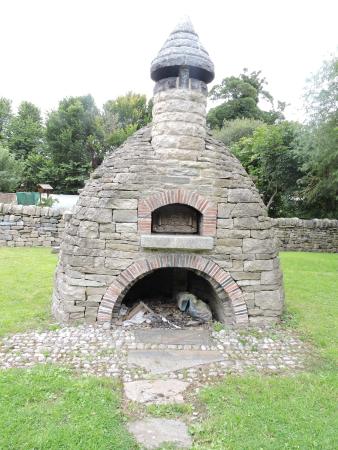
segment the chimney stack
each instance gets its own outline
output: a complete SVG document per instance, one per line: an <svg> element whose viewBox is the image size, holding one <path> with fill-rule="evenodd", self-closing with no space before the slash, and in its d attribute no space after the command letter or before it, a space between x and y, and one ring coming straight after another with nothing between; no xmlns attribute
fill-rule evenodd
<svg viewBox="0 0 338 450"><path fill-rule="evenodd" d="M214 66L207 52L200 43L199 38L194 29L189 18L184 18L176 27L170 35L151 65L151 77L156 83L154 88L153 109L152 144L156 152L166 159L189 160L197 160L205 147L206 125L207 84L214 79Z"/></svg>

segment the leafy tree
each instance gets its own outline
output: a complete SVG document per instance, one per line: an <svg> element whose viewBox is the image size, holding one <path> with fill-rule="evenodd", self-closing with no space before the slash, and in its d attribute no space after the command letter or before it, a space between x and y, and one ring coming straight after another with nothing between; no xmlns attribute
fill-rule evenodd
<svg viewBox="0 0 338 450"><path fill-rule="evenodd" d="M324 61L318 72L308 79L305 96L304 95L306 103L305 106L308 117L308 122L312 124L320 124L328 120L337 119L338 77L338 58L333 56L330 60Z"/></svg>
<svg viewBox="0 0 338 450"><path fill-rule="evenodd" d="M151 101L147 103L146 96L129 92L124 96L120 96L114 100L110 100L105 103L103 107L103 120L106 137L106 140L109 146L115 148L119 146L131 135L137 130L141 128L151 121L151 114L152 106Z"/></svg>
<svg viewBox="0 0 338 450"><path fill-rule="evenodd" d="M89 163L84 164L79 162L69 161L70 162L65 162L53 167L50 173L50 179L51 179L56 193L60 193L77 194L79 189L83 187L85 182L88 178L88 175L91 169L91 164Z"/></svg>
<svg viewBox="0 0 338 450"><path fill-rule="evenodd" d="M301 151L307 156L303 168L305 174L300 183L302 188L301 192L304 202L307 214L318 217L338 218L338 114L337 109L338 87L338 58L334 57L329 61L325 61L319 71L309 80L305 98L308 117L308 133L305 137L305 143Z"/></svg>
<svg viewBox="0 0 338 450"><path fill-rule="evenodd" d="M303 215L308 217L329 218L338 218L338 145L337 136L338 130L337 121L325 121L322 125L309 129L305 148L307 156L302 168L305 174L300 181L300 195L302 196L304 204L304 210Z"/></svg>
<svg viewBox="0 0 338 450"><path fill-rule="evenodd" d="M77 194L79 188L83 187L85 180L88 179L91 168L91 164L71 161L56 164L50 156L50 155L41 154L33 151L24 162L24 169L22 177L22 183L25 187L26 190L31 191L35 190L37 184L42 183L48 183L52 185L55 193L60 193Z"/></svg>
<svg viewBox="0 0 338 450"><path fill-rule="evenodd" d="M273 98L269 92L265 89L266 81L261 75L261 71L249 73L245 68L238 78L233 76L224 78L220 84L213 87L210 92L210 96L212 100L224 100L224 102L209 111L207 118L208 125L212 128L222 128L224 121L228 121L240 118L246 118L260 120L266 123L272 124L284 118L282 112L285 107L284 103L278 101L278 107L274 110L273 102ZM271 107L271 111L264 111L258 107L259 100L267 100Z"/></svg>
<svg viewBox="0 0 338 450"><path fill-rule="evenodd" d="M146 96L138 94L129 91L125 96L120 96L114 100L110 100L106 102L103 108L107 118L116 117L116 122L119 127L124 128L130 125L136 125L138 129L146 125L151 119L151 111L149 103L147 103ZM114 119L110 122L114 123Z"/></svg>
<svg viewBox="0 0 338 450"><path fill-rule="evenodd" d="M22 170L22 166L21 162L16 160L10 153L8 149L0 144L0 191L7 192L13 192L17 188L20 183L20 179Z"/></svg>
<svg viewBox="0 0 338 450"><path fill-rule="evenodd" d="M226 145L231 147L231 145L236 143L242 138L251 136L256 129L264 124L262 121L253 119L244 118L228 121L224 121L222 129L215 129L213 132L214 137L219 140L220 140Z"/></svg>
<svg viewBox="0 0 338 450"><path fill-rule="evenodd" d="M255 182L269 210L269 214L276 217L281 216L287 216L295 213L299 207L299 203L298 180L302 177L301 168L303 161L297 151L299 138L302 134L302 126L296 123L286 121L276 125L264 125L256 129L253 133L252 137L243 138L233 145L232 149L234 153L240 160Z"/></svg>
<svg viewBox="0 0 338 450"><path fill-rule="evenodd" d="M5 139L7 135L7 128L9 123L12 116L11 107L11 102L10 100L3 97L1 97L0 100L0 141Z"/></svg>
<svg viewBox="0 0 338 450"><path fill-rule="evenodd" d="M37 151L32 151L27 157L24 161L23 167L24 167L21 180L22 184L27 191L35 191L37 184L42 183L50 183L55 189L54 183L55 179L53 175L54 164L51 158L48 154L44 153L40 153Z"/></svg>
<svg viewBox="0 0 338 450"><path fill-rule="evenodd" d="M8 125L8 129L7 144L10 150L15 156L18 159L24 159L34 150L40 147L43 143L44 129L40 112L38 108L33 104L29 102L22 102L19 107L18 112L15 116L12 117Z"/></svg>
<svg viewBox="0 0 338 450"><path fill-rule="evenodd" d="M66 98L60 102L58 110L50 113L47 121L46 130L47 144L53 160L56 165L64 163L70 164L75 163L88 167L88 163L93 168L97 167L100 163L106 150L104 144L104 134L99 111L96 106L92 96L88 95L87 96Z"/></svg>

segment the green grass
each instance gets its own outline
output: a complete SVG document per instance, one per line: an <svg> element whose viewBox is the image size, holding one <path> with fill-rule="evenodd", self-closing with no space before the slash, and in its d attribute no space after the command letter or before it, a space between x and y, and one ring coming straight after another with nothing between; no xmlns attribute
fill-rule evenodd
<svg viewBox="0 0 338 450"><path fill-rule="evenodd" d="M217 386L204 389L201 393L200 400L207 409L207 418L199 425L192 427L194 435L194 450L255 450L310 449L331 450L338 447L337 431L338 427L337 402L337 394L338 378L334 363L337 353L337 345L338 255L311 253L286 253L280 254L284 273L287 307L293 318L289 323L301 334L312 341L322 356L321 365L314 365L313 370L306 373L289 376L266 376L260 375L228 376Z"/></svg>
<svg viewBox="0 0 338 450"><path fill-rule="evenodd" d="M53 281L53 274L55 269L57 258L55 254L51 254L51 248L0 248L0 336L10 333L15 333L47 325L51 320L50 310Z"/></svg>
<svg viewBox="0 0 338 450"><path fill-rule="evenodd" d="M91 377L76 377L65 369L46 366L40 366L30 370L13 369L0 372L0 449L5 450L42 450L77 449L92 450L96 449L127 450L139 448L125 429L123 416L120 408L121 400L120 387L110 379L98 379Z"/></svg>
<svg viewBox="0 0 338 450"><path fill-rule="evenodd" d="M334 399L337 382L337 377L332 373L328 372L320 375L304 374L291 377L273 376L229 376L219 385L215 387L204 389L201 394L201 400L208 408L208 417L203 423L192 428L196 443L194 449L240 450L269 449L273 450L286 449L324 449L331 450L335 447L337 426L336 403Z"/></svg>
<svg viewBox="0 0 338 450"><path fill-rule="evenodd" d="M338 254L310 253L296 253L286 252L281 254L281 259L284 276L287 309L295 318L295 325L298 330L308 338L310 338L320 350L323 356L332 360L337 359L338 349Z"/></svg>
<svg viewBox="0 0 338 450"><path fill-rule="evenodd" d="M193 412L192 406L189 404L174 403L176 404L161 404L157 405L153 404L147 406L146 410L147 414L156 417L177 418L175 417L187 416L191 415Z"/></svg>

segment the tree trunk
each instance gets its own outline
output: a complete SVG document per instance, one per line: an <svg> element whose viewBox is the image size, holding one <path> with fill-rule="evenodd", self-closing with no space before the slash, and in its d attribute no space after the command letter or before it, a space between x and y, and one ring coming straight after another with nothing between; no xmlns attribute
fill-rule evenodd
<svg viewBox="0 0 338 450"><path fill-rule="evenodd" d="M277 186L274 192L270 198L267 204L267 209L269 210L274 198L276 195L278 191L278 190Z"/></svg>

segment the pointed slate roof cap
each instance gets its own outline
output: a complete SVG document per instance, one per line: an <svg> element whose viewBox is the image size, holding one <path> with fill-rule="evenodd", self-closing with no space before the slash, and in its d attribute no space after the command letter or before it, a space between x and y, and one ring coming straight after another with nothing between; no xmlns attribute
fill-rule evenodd
<svg viewBox="0 0 338 450"><path fill-rule="evenodd" d="M156 58L152 61L151 68L151 77L154 81L158 81L164 78L173 77L177 77L180 66L188 66L190 70L190 77L195 78L208 83L214 79L214 66L210 58L208 53L201 44L197 35L189 18L185 16L178 24L169 36Z"/></svg>

